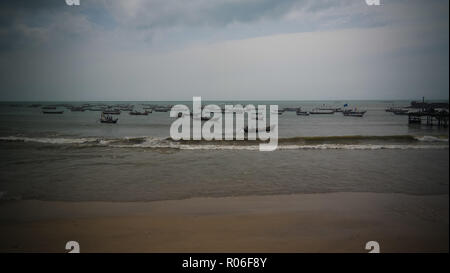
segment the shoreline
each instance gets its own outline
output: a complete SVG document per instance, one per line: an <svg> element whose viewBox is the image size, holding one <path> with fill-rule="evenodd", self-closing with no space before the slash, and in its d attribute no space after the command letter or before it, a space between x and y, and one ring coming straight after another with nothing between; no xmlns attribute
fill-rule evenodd
<svg viewBox="0 0 450 273"><path fill-rule="evenodd" d="M367 241L379 241L382 252L448 252L449 195L421 196L390 193L319 193L315 194L301 194L200 198L177 200L138 202L9 201L0 203L0 252L65 252L64 246L67 241L74 240L80 243L81 252L366 252L364 246Z"/></svg>

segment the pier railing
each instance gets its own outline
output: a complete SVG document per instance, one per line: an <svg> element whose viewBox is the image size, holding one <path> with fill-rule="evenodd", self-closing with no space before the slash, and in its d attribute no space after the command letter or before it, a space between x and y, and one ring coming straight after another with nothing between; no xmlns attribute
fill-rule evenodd
<svg viewBox="0 0 450 273"><path fill-rule="evenodd" d="M436 111L432 110L434 111L428 111L412 112L408 113L408 123L411 124L422 124L422 121L426 120L426 125L430 126L447 127L448 127L449 113L449 112L444 110L440 111Z"/></svg>

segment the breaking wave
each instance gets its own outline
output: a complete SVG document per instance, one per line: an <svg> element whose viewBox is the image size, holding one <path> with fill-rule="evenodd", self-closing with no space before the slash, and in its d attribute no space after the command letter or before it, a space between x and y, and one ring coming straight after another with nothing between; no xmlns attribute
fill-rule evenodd
<svg viewBox="0 0 450 273"><path fill-rule="evenodd" d="M259 150L259 145L261 141L250 140L228 141L204 141L206 140L197 141L191 140L175 141L169 138L141 137L105 138L88 137L78 138L52 138L9 136L7 137L0 137L0 142L18 142L51 145L59 145L79 147L100 147L123 148L149 148L162 149L160 148L187 150ZM422 136L401 135L397 136L333 136L280 138L278 141L278 150L299 150L304 149L327 150L370 150L393 149L405 150L408 149L449 149L448 136Z"/></svg>

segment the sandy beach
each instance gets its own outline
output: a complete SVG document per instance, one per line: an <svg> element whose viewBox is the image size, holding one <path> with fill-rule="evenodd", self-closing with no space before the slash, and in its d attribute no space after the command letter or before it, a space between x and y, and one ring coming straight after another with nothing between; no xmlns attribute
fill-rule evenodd
<svg viewBox="0 0 450 273"><path fill-rule="evenodd" d="M359 193L330 193L326 194L308 194L207 198L197 198L182 200L146 202L62 202L40 201L10 201L0 203L0 252L65 252L65 242L72 240L78 241L82 252L365 252L365 243L372 240L379 242L382 252L448 252L449 202L448 195L430 196L421 196L398 194Z"/></svg>

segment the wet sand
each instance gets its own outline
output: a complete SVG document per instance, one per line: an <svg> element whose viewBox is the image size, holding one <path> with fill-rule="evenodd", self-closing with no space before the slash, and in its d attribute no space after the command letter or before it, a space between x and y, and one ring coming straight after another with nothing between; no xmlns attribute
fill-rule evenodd
<svg viewBox="0 0 450 273"><path fill-rule="evenodd" d="M0 203L0 252L65 252L65 242L72 240L78 241L82 252L366 252L364 246L367 241L378 241L382 252L449 252L449 195L421 196L398 194L360 193L329 193L325 194L308 194L207 198L196 198L184 200L144 202L61 202L39 201L10 201Z"/></svg>

